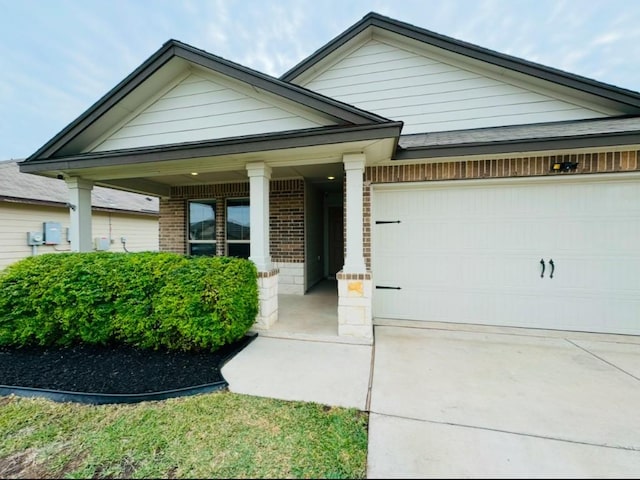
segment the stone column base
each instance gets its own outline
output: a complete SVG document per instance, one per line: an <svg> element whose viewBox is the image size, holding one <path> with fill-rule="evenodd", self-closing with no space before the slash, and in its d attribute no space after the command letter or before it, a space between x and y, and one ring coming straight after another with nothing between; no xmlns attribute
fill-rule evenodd
<svg viewBox="0 0 640 480"><path fill-rule="evenodd" d="M373 340L372 303L372 278L371 273L359 274L352 274L340 272L337 274L339 299L338 300L338 330L339 336L355 337L371 341Z"/></svg>
<svg viewBox="0 0 640 480"><path fill-rule="evenodd" d="M274 269L267 272L258 272L258 279L259 310L255 323L256 328L266 329L270 328L278 319L278 279L279 269Z"/></svg>

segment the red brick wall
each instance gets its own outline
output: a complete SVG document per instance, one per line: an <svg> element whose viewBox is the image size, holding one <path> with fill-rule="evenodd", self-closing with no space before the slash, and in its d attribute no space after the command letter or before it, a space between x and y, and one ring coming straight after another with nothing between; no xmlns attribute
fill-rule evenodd
<svg viewBox="0 0 640 480"><path fill-rule="evenodd" d="M373 167L366 168L364 179L374 183L429 181L461 179L471 179L569 174L592 173L601 173L640 170L639 163L640 151L635 151L592 153L527 157L423 164L407 164L403 162L397 165ZM551 171L551 165L556 161L565 161L578 162L578 169L574 172L557 172Z"/></svg>
<svg viewBox="0 0 640 480"><path fill-rule="evenodd" d="M185 243L186 233L185 200L178 198L171 198L169 199L160 199L159 208L159 247L160 251L174 252L183 254L187 252Z"/></svg>
<svg viewBox="0 0 640 480"><path fill-rule="evenodd" d="M230 198L249 198L249 182L244 183L234 183L175 187L171 188L171 199L160 201L160 250L181 253L187 252L186 231L188 200L216 199L216 225L217 255L223 255L226 250L225 224L226 220L225 199ZM293 180L271 180L270 185L270 241L272 260L278 262L304 262L304 182L301 178Z"/></svg>
<svg viewBox="0 0 640 480"><path fill-rule="evenodd" d="M299 263L304 262L304 182L301 178L293 180L278 180L270 182L270 248L273 261Z"/></svg>

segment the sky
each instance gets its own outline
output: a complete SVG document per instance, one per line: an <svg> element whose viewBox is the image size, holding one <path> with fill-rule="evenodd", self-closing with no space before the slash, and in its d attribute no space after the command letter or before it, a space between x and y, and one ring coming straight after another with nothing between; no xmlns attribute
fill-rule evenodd
<svg viewBox="0 0 640 480"><path fill-rule="evenodd" d="M98 100L170 39L176 39L230 60L277 77L351 26L371 11L470 43L634 91L640 91L640 0L255 0L0 0L0 160L23 159L32 154Z"/></svg>

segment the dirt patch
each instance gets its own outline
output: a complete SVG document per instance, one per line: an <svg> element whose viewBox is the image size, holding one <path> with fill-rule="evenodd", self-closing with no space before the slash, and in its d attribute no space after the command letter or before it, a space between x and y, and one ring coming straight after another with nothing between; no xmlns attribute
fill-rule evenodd
<svg viewBox="0 0 640 480"><path fill-rule="evenodd" d="M6 457L0 458L0 478L30 479L39 478L54 478L44 467L36 462L37 453L37 449L32 448L24 451L15 453Z"/></svg>

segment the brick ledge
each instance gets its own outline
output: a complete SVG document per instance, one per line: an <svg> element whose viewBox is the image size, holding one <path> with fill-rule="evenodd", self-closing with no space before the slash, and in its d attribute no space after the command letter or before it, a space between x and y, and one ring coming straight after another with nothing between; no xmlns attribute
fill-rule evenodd
<svg viewBox="0 0 640 480"><path fill-rule="evenodd" d="M267 278L275 276L279 274L279 268L275 268L269 271L259 271L258 274L258 278Z"/></svg>
<svg viewBox="0 0 640 480"><path fill-rule="evenodd" d="M336 278L339 280L372 280L372 272L360 273L345 273L341 271L336 274Z"/></svg>

